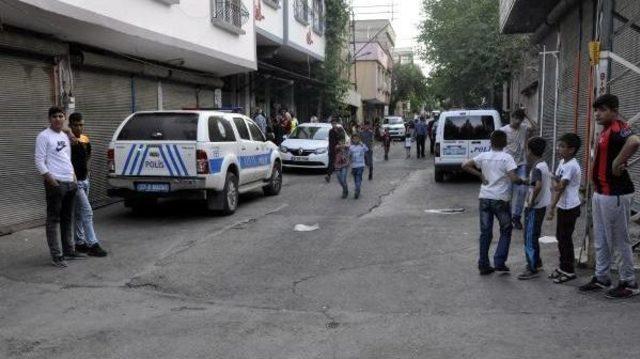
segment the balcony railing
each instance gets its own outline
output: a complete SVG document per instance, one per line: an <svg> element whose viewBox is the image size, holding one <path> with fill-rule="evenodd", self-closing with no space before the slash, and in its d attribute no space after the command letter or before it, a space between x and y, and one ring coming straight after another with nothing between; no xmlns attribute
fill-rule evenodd
<svg viewBox="0 0 640 359"><path fill-rule="evenodd" d="M248 10L240 0L213 0L213 13L212 20L214 24L219 25L228 30L239 33L244 33L242 30L242 26L248 22L250 15Z"/></svg>
<svg viewBox="0 0 640 359"><path fill-rule="evenodd" d="M309 21L310 9L307 0L295 0L294 7L294 15L296 19L297 20L305 25L309 25Z"/></svg>

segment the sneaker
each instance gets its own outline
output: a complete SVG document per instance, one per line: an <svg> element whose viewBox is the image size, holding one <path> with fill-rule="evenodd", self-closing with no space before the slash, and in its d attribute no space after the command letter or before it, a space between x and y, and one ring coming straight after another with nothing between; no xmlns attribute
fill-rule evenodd
<svg viewBox="0 0 640 359"><path fill-rule="evenodd" d="M517 230L522 230L523 228L523 226L521 222L520 218L516 217L514 217L512 221L513 223L513 228Z"/></svg>
<svg viewBox="0 0 640 359"><path fill-rule="evenodd" d="M495 267L495 272L499 274L508 274L510 273L510 269L506 266L503 266L499 267Z"/></svg>
<svg viewBox="0 0 640 359"><path fill-rule="evenodd" d="M592 291L596 290L605 289L609 288L611 286L611 282L604 282L600 281L594 276L589 282L579 287L579 290L584 292L588 291Z"/></svg>
<svg viewBox="0 0 640 359"><path fill-rule="evenodd" d="M528 280L539 276L539 272L536 271L536 272L531 271L529 268L526 268L523 272L518 275L517 278L520 280Z"/></svg>
<svg viewBox="0 0 640 359"><path fill-rule="evenodd" d="M76 252L83 253L88 253L90 246L87 245L83 243L79 244L76 244L75 247Z"/></svg>
<svg viewBox="0 0 640 359"><path fill-rule="evenodd" d="M68 254L64 254L64 259L71 260L77 260L86 259L87 257L87 255L76 251Z"/></svg>
<svg viewBox="0 0 640 359"><path fill-rule="evenodd" d="M331 177L330 175L326 175L325 177L325 181L328 183L330 183Z"/></svg>
<svg viewBox="0 0 640 359"><path fill-rule="evenodd" d="M624 281L620 281L617 287L609 290L606 292L605 297L612 299L620 299L629 298L636 295L640 294L640 290L636 282L632 284Z"/></svg>
<svg viewBox="0 0 640 359"><path fill-rule="evenodd" d="M53 266L57 267L58 268L64 268L68 267L67 263L65 262L64 257L59 257L57 258L53 258L51 262Z"/></svg>
<svg viewBox="0 0 640 359"><path fill-rule="evenodd" d="M348 196L348 191L343 191L342 195L342 199L346 199Z"/></svg>
<svg viewBox="0 0 640 359"><path fill-rule="evenodd" d="M98 257L106 257L108 253L97 243L90 247L87 253L89 256Z"/></svg>
<svg viewBox="0 0 640 359"><path fill-rule="evenodd" d="M360 191L356 191L354 194L354 199L358 199L360 195Z"/></svg>
<svg viewBox="0 0 640 359"><path fill-rule="evenodd" d="M480 268L479 271L480 275L487 275L491 274L496 270L492 267L488 267L484 268Z"/></svg>

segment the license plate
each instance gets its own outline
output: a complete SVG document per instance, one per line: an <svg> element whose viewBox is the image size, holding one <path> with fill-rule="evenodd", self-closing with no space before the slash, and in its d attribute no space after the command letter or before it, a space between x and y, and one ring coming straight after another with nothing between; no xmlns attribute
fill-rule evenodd
<svg viewBox="0 0 640 359"><path fill-rule="evenodd" d="M136 183L136 191L141 192L169 192L170 187L168 183Z"/></svg>
<svg viewBox="0 0 640 359"><path fill-rule="evenodd" d="M309 160L308 157L293 156L293 161L304 162L302 161L307 161Z"/></svg>
<svg viewBox="0 0 640 359"><path fill-rule="evenodd" d="M467 150L464 146L456 145L451 145L444 147L443 152L444 155L449 156L463 156L467 155Z"/></svg>

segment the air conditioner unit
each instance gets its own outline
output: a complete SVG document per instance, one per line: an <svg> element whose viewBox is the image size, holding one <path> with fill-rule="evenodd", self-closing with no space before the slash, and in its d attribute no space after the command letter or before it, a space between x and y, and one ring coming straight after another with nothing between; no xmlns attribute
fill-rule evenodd
<svg viewBox="0 0 640 359"><path fill-rule="evenodd" d="M180 0L155 0L168 5L172 5L179 4L180 2Z"/></svg>

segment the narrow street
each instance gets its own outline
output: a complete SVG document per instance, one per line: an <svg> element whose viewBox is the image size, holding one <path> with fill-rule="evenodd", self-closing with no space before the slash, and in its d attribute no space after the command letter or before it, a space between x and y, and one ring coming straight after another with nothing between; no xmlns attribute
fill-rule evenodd
<svg viewBox="0 0 640 359"><path fill-rule="evenodd" d="M96 211L96 229L110 256L73 262L63 271L50 266L42 227L15 233L0 240L0 358L373 358L582 358L627 357L634 351L640 317L636 300L610 302L600 294L583 295L575 288L588 274L568 285L555 285L544 276L530 281L518 281L514 275L479 277L476 267L477 235L477 182L463 178L435 185L431 158L404 160L404 150L396 143L389 162L377 159L374 182L365 181L361 199L342 200L336 178L328 185L318 173L288 171L281 196L264 198L259 192L244 196L238 212L232 217L213 217L191 203L166 203L147 214L135 216L119 203ZM521 231L514 232L509 263L514 272L523 267ZM546 271L556 264L556 244L542 244ZM465 208L464 214L425 213L425 209ZM318 231L293 232L295 224L320 225Z"/></svg>

